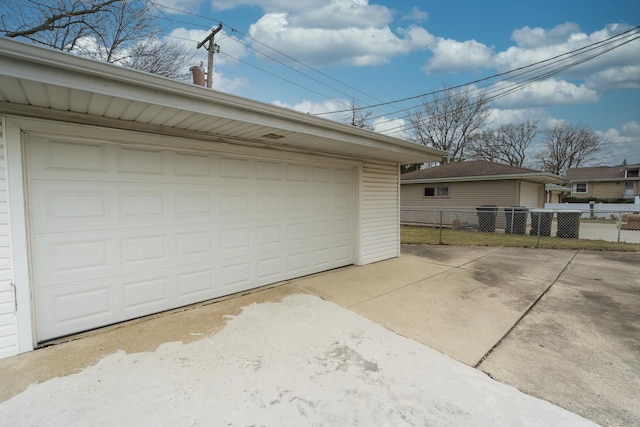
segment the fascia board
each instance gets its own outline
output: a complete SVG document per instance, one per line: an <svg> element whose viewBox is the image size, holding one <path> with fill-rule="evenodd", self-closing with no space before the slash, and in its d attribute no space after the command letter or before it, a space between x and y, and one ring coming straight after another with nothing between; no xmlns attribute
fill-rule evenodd
<svg viewBox="0 0 640 427"><path fill-rule="evenodd" d="M406 156L408 162L426 162L439 160L446 152L322 118L185 83L65 53L20 42L0 38L0 72L13 77L78 90L198 113L301 133L389 151Z"/></svg>

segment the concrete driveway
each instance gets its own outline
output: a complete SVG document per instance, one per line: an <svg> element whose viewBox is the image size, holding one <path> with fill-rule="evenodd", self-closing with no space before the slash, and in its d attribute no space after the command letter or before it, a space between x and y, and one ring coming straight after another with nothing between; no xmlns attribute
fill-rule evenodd
<svg viewBox="0 0 640 427"><path fill-rule="evenodd" d="M250 293L107 328L71 341L0 361L0 417L25 425L53 424L65 419L70 424L101 420L103 425L143 423L193 425L216 421L230 425L521 425L590 425L587 421L546 402L552 403L605 426L640 425L640 299L639 254L509 248L431 246L403 246L403 257L363 267L344 268L272 286ZM478 371L484 372L513 389L493 380Z"/></svg>

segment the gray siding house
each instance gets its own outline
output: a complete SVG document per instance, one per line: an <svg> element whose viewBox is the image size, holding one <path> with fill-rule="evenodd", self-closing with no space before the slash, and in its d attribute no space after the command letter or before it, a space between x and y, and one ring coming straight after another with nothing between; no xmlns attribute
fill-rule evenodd
<svg viewBox="0 0 640 427"><path fill-rule="evenodd" d="M483 161L468 161L447 164L406 173L401 175L401 207L410 207L458 209L472 209L481 205L516 206L531 208L542 208L545 202L545 184L561 184L565 182L563 178L554 174L538 171L531 169Z"/></svg>
<svg viewBox="0 0 640 427"><path fill-rule="evenodd" d="M402 174L401 179L401 223L408 224L441 223L455 228L460 224L477 222L476 209L489 204L499 208L512 207L522 207L527 209L542 208L545 202L545 184L564 184L564 179L556 175L525 168L483 161L466 161L446 164ZM500 214L496 224L497 228L505 228L505 214ZM441 216L433 211L436 210L448 211Z"/></svg>

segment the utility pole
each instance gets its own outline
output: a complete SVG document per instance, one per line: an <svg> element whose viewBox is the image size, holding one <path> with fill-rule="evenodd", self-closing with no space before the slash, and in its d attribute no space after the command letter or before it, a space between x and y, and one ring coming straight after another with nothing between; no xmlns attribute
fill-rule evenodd
<svg viewBox="0 0 640 427"><path fill-rule="evenodd" d="M208 53L207 83L207 87L211 89L212 85L213 59L214 49L217 53L221 52L219 46L215 44L214 39L215 35L222 29L222 23L220 23L217 28L213 29L209 35L201 42L196 46L199 50L205 43L209 42L207 47Z"/></svg>

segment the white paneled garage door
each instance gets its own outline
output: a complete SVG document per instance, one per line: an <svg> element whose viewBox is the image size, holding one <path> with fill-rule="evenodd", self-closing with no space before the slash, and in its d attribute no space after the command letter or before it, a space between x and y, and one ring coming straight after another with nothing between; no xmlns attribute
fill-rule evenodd
<svg viewBox="0 0 640 427"><path fill-rule="evenodd" d="M354 263L355 192L355 170L350 166L338 167L310 161L251 158L206 152L193 152L30 136L26 144L27 181L31 265L38 342L260 286Z"/></svg>

